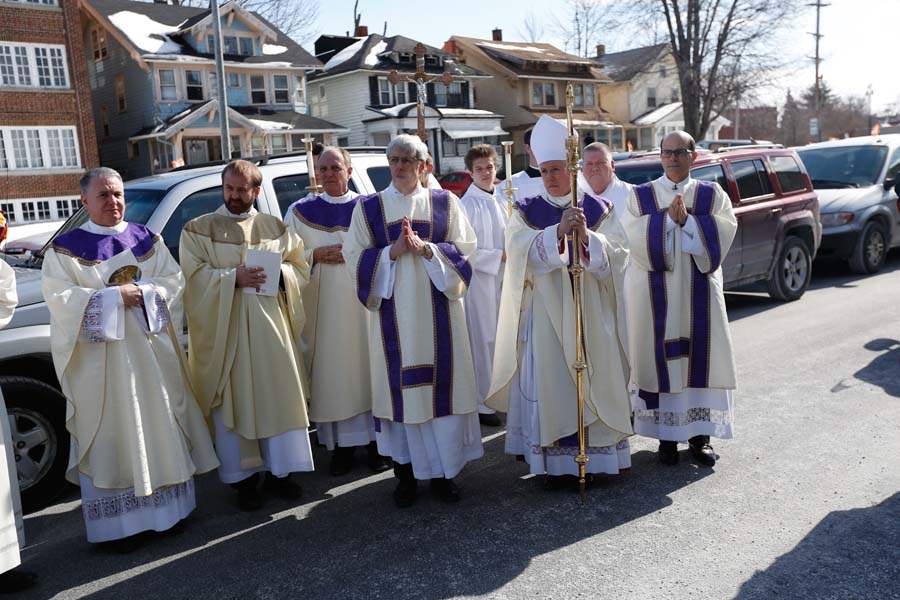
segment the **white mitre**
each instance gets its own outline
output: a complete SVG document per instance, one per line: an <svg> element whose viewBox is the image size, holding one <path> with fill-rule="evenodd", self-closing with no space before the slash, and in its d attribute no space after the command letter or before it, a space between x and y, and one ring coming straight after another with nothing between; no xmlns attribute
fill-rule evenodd
<svg viewBox="0 0 900 600"><path fill-rule="evenodd" d="M567 160L566 149L567 130L565 126L557 120L547 115L542 115L533 128L531 138L531 148L539 165L550 161Z"/></svg>

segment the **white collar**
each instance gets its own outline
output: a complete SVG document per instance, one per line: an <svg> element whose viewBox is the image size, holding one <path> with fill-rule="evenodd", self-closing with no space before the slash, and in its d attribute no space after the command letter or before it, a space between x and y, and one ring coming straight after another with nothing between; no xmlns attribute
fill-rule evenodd
<svg viewBox="0 0 900 600"><path fill-rule="evenodd" d="M352 191L348 189L347 192L339 196L332 196L323 190L321 197L327 202L333 204L340 204L345 203L353 199L355 195Z"/></svg>
<svg viewBox="0 0 900 600"><path fill-rule="evenodd" d="M80 228L94 234L103 235L113 235L124 232L128 225L128 223L123 220L111 227L104 226L97 224L90 220L87 220Z"/></svg>
<svg viewBox="0 0 900 600"><path fill-rule="evenodd" d="M545 197L550 203L560 208L566 208L571 205L571 195L567 194L563 196L553 196L547 193ZM579 189L578 194L579 201L583 195L583 194Z"/></svg>
<svg viewBox="0 0 900 600"><path fill-rule="evenodd" d="M659 180L665 188L665 189L673 191L684 191L686 188L692 181L690 175L680 182L677 183L670 180L664 173Z"/></svg>
<svg viewBox="0 0 900 600"><path fill-rule="evenodd" d="M233 214L223 203L215 212L221 215L227 216L234 219L244 219L256 215L258 211L252 205L249 211L239 214Z"/></svg>
<svg viewBox="0 0 900 600"><path fill-rule="evenodd" d="M392 182L385 191L392 195L393 195L405 198L412 198L418 195L427 190L427 188L422 187L420 183L417 182L417 186L413 192L409 194L405 194L399 191Z"/></svg>

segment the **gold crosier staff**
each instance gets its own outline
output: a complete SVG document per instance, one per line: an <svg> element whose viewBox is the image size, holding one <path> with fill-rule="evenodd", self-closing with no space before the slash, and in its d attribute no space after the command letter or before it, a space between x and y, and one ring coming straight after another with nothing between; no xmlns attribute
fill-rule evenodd
<svg viewBox="0 0 900 600"><path fill-rule="evenodd" d="M310 192L317 194L321 192L323 188L317 183L316 168L313 152L313 139L308 135L302 139L305 146L306 158L309 184L306 189Z"/></svg>
<svg viewBox="0 0 900 600"><path fill-rule="evenodd" d="M585 397L584 386L584 372L587 366L586 361L583 334L583 316L581 278L584 269L581 263L581 241L579 231L576 227L571 233L572 243L572 263L569 269L572 277L576 342L576 355L573 367L576 373L577 414L578 424L578 453L574 460L578 464L579 482L579 491L583 502L585 501L586 467L589 459L586 453L586 432L584 424ZM579 137L574 127L572 113L574 102L573 84L568 83L566 89L566 112L568 136L566 141L567 155L567 167L570 177L572 207L578 207L577 178L579 166Z"/></svg>
<svg viewBox="0 0 900 600"><path fill-rule="evenodd" d="M507 185L504 191L507 197L507 202L508 216L511 216L514 205L514 197L517 190L513 187L512 176L512 153L514 142L512 141L501 141L504 151L504 157L505 161L504 166L506 174L506 183Z"/></svg>

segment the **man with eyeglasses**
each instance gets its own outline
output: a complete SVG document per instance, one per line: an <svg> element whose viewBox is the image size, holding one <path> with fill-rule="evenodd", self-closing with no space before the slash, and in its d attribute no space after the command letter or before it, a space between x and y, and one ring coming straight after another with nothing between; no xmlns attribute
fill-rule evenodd
<svg viewBox="0 0 900 600"><path fill-rule="evenodd" d="M675 131L664 138L660 155L665 174L654 181L634 187L627 204L630 217L626 224L631 250L631 263L626 273L628 332L632 377L639 391L633 398L634 429L637 434L659 439L659 461L669 466L679 462L677 444L687 442L697 463L712 467L718 458L709 442L710 436L726 439L732 438L733 408L732 392L736 385L733 352L723 292L721 264L732 243L737 226L728 195L715 183L691 179L691 166L697 155L693 138L684 131Z"/></svg>
<svg viewBox="0 0 900 600"><path fill-rule="evenodd" d="M453 193L421 186L428 150L417 136L399 135L386 148L392 181L385 191L358 199L342 251L354 279L358 299L372 314L368 337L376 436L379 453L392 458L398 483L393 498L399 508L411 506L417 497L417 480L428 480L441 501L456 502L461 497L453 479L467 462L483 456L478 415L478 397L463 305L473 269L467 258L476 250L476 236Z"/></svg>

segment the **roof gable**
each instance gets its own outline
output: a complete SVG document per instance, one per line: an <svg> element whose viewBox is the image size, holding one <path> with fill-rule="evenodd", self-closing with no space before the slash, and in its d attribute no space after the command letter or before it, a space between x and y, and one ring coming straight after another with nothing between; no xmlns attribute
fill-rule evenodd
<svg viewBox="0 0 900 600"><path fill-rule="evenodd" d="M646 72L661 58L671 50L668 42L654 45L641 47L613 53L607 53L590 59L602 66L606 74L615 81L619 82L632 80L638 74Z"/></svg>
<svg viewBox="0 0 900 600"><path fill-rule="evenodd" d="M567 53L550 44L500 41L454 36L450 39L462 46L480 53L488 60L515 76L532 77L565 77L575 79L590 79L602 81L607 80L597 64L591 60Z"/></svg>

